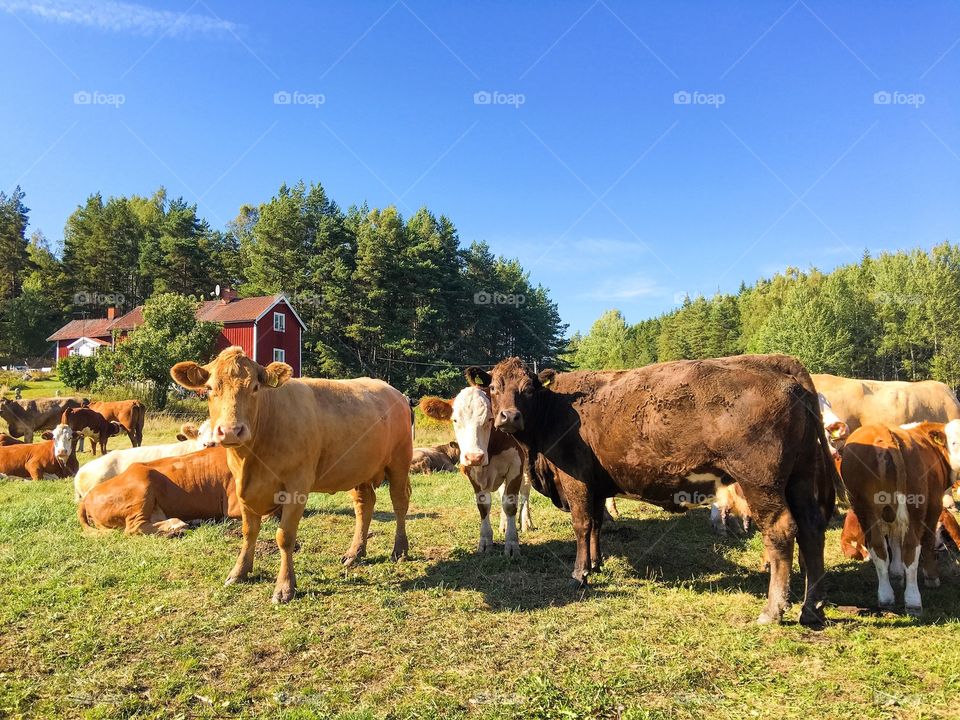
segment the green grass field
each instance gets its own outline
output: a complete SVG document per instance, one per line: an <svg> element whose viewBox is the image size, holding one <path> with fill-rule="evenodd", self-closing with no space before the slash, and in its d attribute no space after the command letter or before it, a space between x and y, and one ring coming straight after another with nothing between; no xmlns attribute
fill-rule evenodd
<svg viewBox="0 0 960 720"><path fill-rule="evenodd" d="M523 537L521 558L474 554L478 523L470 488L456 473L414 477L410 521L411 559L397 564L389 560L393 531L388 491L381 487L366 561L344 572L338 561L352 534L353 514L348 495L314 495L301 525L296 563L300 596L287 606L269 603L279 559L273 540L276 523L265 524L251 582L225 589L222 583L240 547L238 522L206 524L177 539L82 534L77 523L70 481L0 481L0 717L349 718L577 718L920 718L960 716L960 580L955 560L943 559L943 587L922 590L926 613L921 620L869 612L877 589L872 566L842 559L836 525L827 535L831 625L819 633L796 625L797 605L783 627L758 627L753 622L762 607L767 577L757 569L761 539L717 539L709 530L705 510L674 516L628 500L619 503L625 518L605 534L606 567L584 594L567 585L575 549L568 517L539 495L532 500L536 530ZM180 419L148 419L146 442L170 441ZM440 440L435 427L417 441ZM126 438L111 440L111 447L127 447Z"/></svg>

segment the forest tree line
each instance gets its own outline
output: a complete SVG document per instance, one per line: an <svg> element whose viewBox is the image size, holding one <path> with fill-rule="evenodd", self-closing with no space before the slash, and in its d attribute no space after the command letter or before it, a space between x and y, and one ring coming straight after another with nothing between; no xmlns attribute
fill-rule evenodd
<svg viewBox="0 0 960 720"><path fill-rule="evenodd" d="M70 319L104 317L109 304L124 312L163 292L209 299L215 285L233 288L243 296L286 292L307 326L303 347L304 374L330 377L371 376L383 378L409 393L448 392L460 385L462 365L493 363L512 354L542 363L558 363L566 345L565 328L545 287L534 285L518 261L496 256L483 241L463 247L452 220L423 208L406 219L392 206L377 210L365 204L342 210L319 184L282 185L275 196L260 205L242 205L236 218L220 231L199 215L197 205L169 196L162 187L151 196L108 197L93 193L67 219L61 242L52 243L39 231L28 235L29 210L19 186L9 195L0 192L0 363L19 362L28 357L54 356L45 338Z"/></svg>
<svg viewBox="0 0 960 720"><path fill-rule="evenodd" d="M609 369L637 367L660 361L707 358L745 353L786 353L797 357L813 372L825 372L850 377L896 380L938 379L955 388L960 384L960 246L945 242L927 251L919 250L863 256L860 262L838 267L829 273L791 269L750 286L742 285L737 293L685 299L679 309L629 326L620 312L612 309L601 316L586 335L575 334L571 341L569 359L576 368Z"/></svg>

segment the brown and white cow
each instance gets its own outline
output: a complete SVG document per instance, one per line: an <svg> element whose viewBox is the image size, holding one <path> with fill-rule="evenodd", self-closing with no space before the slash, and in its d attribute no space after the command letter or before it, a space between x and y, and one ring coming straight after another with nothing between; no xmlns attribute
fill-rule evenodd
<svg viewBox="0 0 960 720"><path fill-rule="evenodd" d="M128 534L156 534L172 535L182 532L190 521L239 518L241 514L234 481L227 463L227 452L222 446L200 450L191 454L131 465L120 474L96 486L87 493L78 506L78 518L83 528L122 529Z"/></svg>
<svg viewBox="0 0 960 720"><path fill-rule="evenodd" d="M417 447L413 449L410 469L412 473L430 474L434 472L451 472L456 470L456 465L459 459L460 450L456 440L445 444L429 447Z"/></svg>
<svg viewBox="0 0 960 720"><path fill-rule="evenodd" d="M420 403L421 411L434 419L451 422L460 448L459 464L461 473L469 480L473 488L481 522L478 552L484 552L494 548L494 537L489 517L493 492L500 491L501 503L501 530L504 534L504 555L519 555L519 538L517 533L516 514L520 509L522 530L532 529L529 506L530 483L527 471L527 453L521 444L513 437L493 427L493 414L489 395L482 389L473 386L462 389L452 401L433 397L423 398Z"/></svg>
<svg viewBox="0 0 960 720"><path fill-rule="evenodd" d="M75 440L80 440L80 447L82 451L82 441L84 437L90 438L91 454L95 456L98 444L102 455L106 455L106 447L108 439L122 431L122 427L117 422L109 422L98 412L88 407L68 408L62 415L61 424L69 425L74 434Z"/></svg>
<svg viewBox="0 0 960 720"><path fill-rule="evenodd" d="M717 486L739 481L763 536L771 567L767 604L757 620L762 623L779 622L787 605L794 540L798 539L807 583L800 622L815 625L823 624L823 545L826 522L833 512L834 471L826 443L816 394L789 369L800 364L793 358L756 356L661 363L634 370L560 373L548 369L535 376L517 357L502 361L490 373L471 367L468 377L490 389L496 427L513 434L530 452L533 486L570 511L578 549L572 577L580 584L601 561L600 536L605 499L621 491L670 510L684 510L682 499L714 496Z"/></svg>
<svg viewBox="0 0 960 720"><path fill-rule="evenodd" d="M66 425L58 425L51 431L45 431L42 435L44 441L36 443L24 443L0 447L0 475L5 475L39 480L49 476L64 478L74 475L79 468L71 429Z"/></svg>
<svg viewBox="0 0 960 720"><path fill-rule="evenodd" d="M146 412L143 403L138 400L127 400L123 401L102 401L87 403L83 405L99 413L109 422L116 422L126 433L131 442L131 447L138 447L142 444L143 436L143 430Z"/></svg>
<svg viewBox="0 0 960 720"><path fill-rule="evenodd" d="M292 558L297 529L310 492L352 491L356 521L353 541L342 560L348 566L364 554L375 501L375 488L387 479L397 523L392 558L399 559L409 552L405 524L410 494L409 468L412 452L411 411L408 398L385 382L368 378L350 380L292 379L292 367L278 361L264 367L246 357L242 348L233 345L204 367L194 362L180 362L171 369L172 379L188 389L206 392L215 442L227 448L227 462L236 480L243 520L243 544L237 562L225 581L228 585L246 578L253 566L255 546L263 516L280 503L283 509L276 540L281 552L281 563L272 601L289 602L297 592Z"/></svg>
<svg viewBox="0 0 960 720"><path fill-rule="evenodd" d="M935 554L936 526L942 511L942 499L960 468L960 419L946 423L922 423L906 429L875 425L861 426L848 437L843 453L841 472L853 510L862 528L867 551L875 566L878 578L878 603L883 608L891 608L896 600L890 578L905 579L904 602L907 613L917 615L923 611L918 584L918 571L921 566L926 586L939 586L939 575Z"/></svg>
<svg viewBox="0 0 960 720"><path fill-rule="evenodd" d="M74 398L46 398L27 400L11 400L0 397L0 416L8 423L9 435L15 438L21 438L27 443L33 443L33 433L46 430L53 430L59 424L65 409L80 407L82 401Z"/></svg>

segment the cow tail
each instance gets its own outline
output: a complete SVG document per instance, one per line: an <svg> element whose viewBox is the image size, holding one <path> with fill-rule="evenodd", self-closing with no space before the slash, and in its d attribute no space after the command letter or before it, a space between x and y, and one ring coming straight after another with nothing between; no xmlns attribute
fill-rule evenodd
<svg viewBox="0 0 960 720"><path fill-rule="evenodd" d="M817 437L821 455L821 461L824 466L824 473L818 473L819 485L816 489L819 502L826 522L830 521L834 514L837 498L846 503L848 499L846 490L831 453L826 429L823 423L818 398L813 394L813 405L814 415L817 419Z"/></svg>
<svg viewBox="0 0 960 720"><path fill-rule="evenodd" d="M891 429L890 434L894 442L888 452L893 462L896 473L895 496L892 503L896 511L900 503L906 501L907 487L907 474L902 451L902 445L896 431Z"/></svg>

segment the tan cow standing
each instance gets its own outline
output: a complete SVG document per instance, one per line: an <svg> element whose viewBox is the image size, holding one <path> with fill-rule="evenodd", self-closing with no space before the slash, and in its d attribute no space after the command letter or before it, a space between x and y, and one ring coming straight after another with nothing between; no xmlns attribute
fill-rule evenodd
<svg viewBox="0 0 960 720"><path fill-rule="evenodd" d="M352 491L356 519L354 539L342 560L348 566L364 554L375 501L375 488L387 478L397 524L392 558L405 557L409 547L404 525L410 497L409 468L413 451L409 401L402 393L381 381L368 378L349 380L291 379L292 367L276 361L264 368L245 356L241 347L229 347L205 367L193 362L180 362L171 369L172 378L185 388L206 392L215 442L227 449L227 461L235 479L243 520L243 545L235 566L226 579L228 585L246 578L253 566L255 543L261 527L261 517L281 503L282 515L276 539L281 552L281 562L272 602L287 602L295 596L296 584L292 557L298 527L310 492Z"/></svg>

